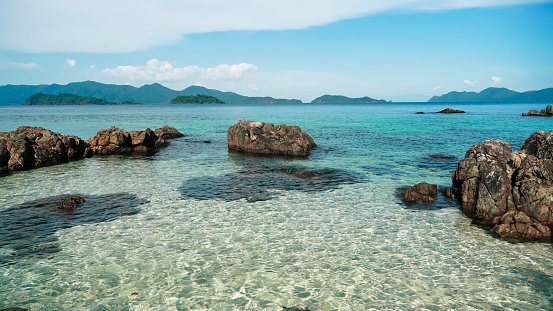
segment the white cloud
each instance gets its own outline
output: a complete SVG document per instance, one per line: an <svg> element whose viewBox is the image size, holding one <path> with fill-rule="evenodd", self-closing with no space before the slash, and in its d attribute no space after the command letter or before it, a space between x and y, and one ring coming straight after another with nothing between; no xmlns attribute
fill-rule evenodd
<svg viewBox="0 0 553 311"><path fill-rule="evenodd" d="M434 87L433 90L439 90L443 87L438 86L436 87Z"/></svg>
<svg viewBox="0 0 553 311"><path fill-rule="evenodd" d="M241 79L244 74L249 71L256 71L259 69L255 65L244 63L234 65L225 65L227 64L220 65L214 68L208 68L202 72L203 77L212 80L237 80Z"/></svg>
<svg viewBox="0 0 553 311"><path fill-rule="evenodd" d="M22 69L29 70L36 68L38 65L35 63L15 63L15 62L10 64L11 67Z"/></svg>
<svg viewBox="0 0 553 311"><path fill-rule="evenodd" d="M498 84L502 82L503 82L503 78L493 76L491 79L493 80L494 85Z"/></svg>
<svg viewBox="0 0 553 311"><path fill-rule="evenodd" d="M195 86L205 87L206 86L202 83L200 82L196 82L192 84Z"/></svg>
<svg viewBox="0 0 553 311"><path fill-rule="evenodd" d="M475 82L477 81L473 82L469 81L471 80L464 80L465 88L473 87L475 86Z"/></svg>
<svg viewBox="0 0 553 311"><path fill-rule="evenodd" d="M248 87L253 90L258 91L259 89L259 87L255 84L248 84Z"/></svg>
<svg viewBox="0 0 553 311"><path fill-rule="evenodd" d="M91 65L90 68L92 70L94 70L96 66L97 65Z"/></svg>
<svg viewBox="0 0 553 311"><path fill-rule="evenodd" d="M246 72L258 70L256 66L251 64L243 63L235 65L220 65L214 68L201 68L196 66L180 67L175 67L170 63L166 61L161 61L156 59L152 59L147 62L145 66L119 66L115 68L105 68L102 73L114 76L122 77L133 80L152 81L158 82L183 80L195 77L200 77L211 80L240 80Z"/></svg>
<svg viewBox="0 0 553 311"><path fill-rule="evenodd" d="M71 59L67 59L66 62L67 66L70 67L74 67L76 65L76 61Z"/></svg>
<svg viewBox="0 0 553 311"><path fill-rule="evenodd" d="M320 26L341 20L355 18L394 10L411 11L430 11L547 2L551 0L390 0L386 1L348 0L266 0L262 1L242 0L211 0L195 1L159 0L154 2L147 0L104 0L86 1L64 0L20 0L16 1L0 0L0 45L1 49L29 52L127 52L147 49L151 47L174 44L187 34L240 30L274 30L301 29L313 26Z"/></svg>

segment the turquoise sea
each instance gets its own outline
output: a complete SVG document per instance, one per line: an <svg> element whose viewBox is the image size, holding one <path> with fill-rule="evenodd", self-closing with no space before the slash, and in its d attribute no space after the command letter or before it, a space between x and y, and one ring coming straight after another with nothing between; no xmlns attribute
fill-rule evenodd
<svg viewBox="0 0 553 311"><path fill-rule="evenodd" d="M393 103L369 105L178 105L138 106L0 106L0 131L11 131L22 125L38 126L87 139L99 130L115 126L132 131L171 125L186 135L154 155L94 157L59 165L15 173L0 178L0 308L18 307L39 310L295 310L376 310L553 310L553 245L534 243L516 244L500 240L462 215L458 203L441 198L436 205L404 205L397 196L398 189L424 181L450 187L452 170L470 147L490 137L505 140L517 151L535 130L553 130L553 118L522 117L520 113L543 108L548 104L464 104ZM227 152L226 129L241 119L297 125L313 137L318 146L308 158L259 157ZM40 200L66 194L90 197L90 209L63 215L39 205ZM448 107L467 111L463 114L444 115L432 113ZM318 172L313 179L300 179L294 175L307 169ZM450 156L453 160L437 160L429 157L434 154Z"/></svg>

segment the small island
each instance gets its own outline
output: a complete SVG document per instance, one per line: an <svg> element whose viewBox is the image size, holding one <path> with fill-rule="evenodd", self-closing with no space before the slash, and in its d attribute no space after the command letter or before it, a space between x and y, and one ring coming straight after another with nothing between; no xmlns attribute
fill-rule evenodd
<svg viewBox="0 0 553 311"><path fill-rule="evenodd" d="M170 103L171 104L222 104L225 102L213 96L198 94L199 95L187 96L178 96L172 99Z"/></svg>
<svg viewBox="0 0 553 311"><path fill-rule="evenodd" d="M73 94L61 94L55 95L39 93L36 93L24 101L23 105L138 105L142 104L141 102L130 100L115 102L109 101L102 99L94 97L88 96L80 96Z"/></svg>
<svg viewBox="0 0 553 311"><path fill-rule="evenodd" d="M387 103L387 101L385 100L379 100L368 97L367 96L359 98L352 98L344 96L338 95L323 95L313 100L311 103L318 103L316 104L325 103L341 103L354 104L377 103Z"/></svg>

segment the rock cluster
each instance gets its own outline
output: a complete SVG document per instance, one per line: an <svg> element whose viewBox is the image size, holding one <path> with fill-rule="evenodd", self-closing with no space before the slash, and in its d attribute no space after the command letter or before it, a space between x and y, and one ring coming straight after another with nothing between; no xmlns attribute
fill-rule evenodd
<svg viewBox="0 0 553 311"><path fill-rule="evenodd" d="M111 128L98 131L96 135L88 139L86 142L90 147L94 154L101 154L105 155L116 154L124 154L133 152L146 153L155 151L157 148L169 145L168 139L185 136L178 132L175 128L164 125L164 126L153 131L149 128L143 131L128 131L112 126Z"/></svg>
<svg viewBox="0 0 553 311"><path fill-rule="evenodd" d="M84 141L78 137L73 135L65 135L48 130L41 127L36 127L22 126L11 132L0 132L0 168L6 171L23 170L55 164L78 158L86 157L91 155L90 150Z"/></svg>
<svg viewBox="0 0 553 311"><path fill-rule="evenodd" d="M551 104L550 104L544 109L543 109L540 111L536 109L531 110L527 113L522 113L522 116L546 116L550 117L553 116L553 105Z"/></svg>
<svg viewBox="0 0 553 311"><path fill-rule="evenodd" d="M275 125L271 123L258 122L246 120L240 120L237 124L230 126L227 132L228 146L229 149L247 153L264 154L289 155L296 156L308 156L311 149L317 147L312 138L297 126L279 125Z"/></svg>
<svg viewBox="0 0 553 311"><path fill-rule="evenodd" d="M446 109L436 112L439 113L445 113L449 114L454 113L465 113L465 111L452 109L453 108L446 108Z"/></svg>
<svg viewBox="0 0 553 311"><path fill-rule="evenodd" d="M551 238L551 228L553 224L553 131L547 132L539 131L529 137L520 151L512 153L511 144L502 141L490 139L474 146L468 150L463 160L459 161L457 169L452 173L452 182L460 191L459 197L465 214L480 223L494 225L493 231L501 237L531 239Z"/></svg>
<svg viewBox="0 0 553 311"><path fill-rule="evenodd" d="M429 184L425 182L416 184L412 187L408 187L401 192L401 196L404 202L409 203L415 203L419 202L428 203L433 203L437 200L431 196L437 195L437 184Z"/></svg>
<svg viewBox="0 0 553 311"><path fill-rule="evenodd" d="M160 147L169 145L168 139L185 136L172 127L166 125L153 131L149 129L143 131L132 131L128 132L115 127L99 131L97 135L85 141L75 135L66 135L58 133L39 127L22 126L11 132L0 132L0 173L5 173L10 171L23 170L62 163L69 160L92 156L94 154L115 154L135 152L151 152Z"/></svg>

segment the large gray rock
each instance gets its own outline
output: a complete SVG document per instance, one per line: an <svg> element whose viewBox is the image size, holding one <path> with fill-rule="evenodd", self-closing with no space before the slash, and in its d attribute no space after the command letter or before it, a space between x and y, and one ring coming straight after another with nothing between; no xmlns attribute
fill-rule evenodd
<svg viewBox="0 0 553 311"><path fill-rule="evenodd" d="M530 136L520 151L513 153L509 144L499 140L487 140L472 147L466 154L465 159L461 160L452 175L452 182L460 191L460 200L465 214L481 223L494 224L493 231L503 237L538 239L545 238L551 238L551 228L553 224L553 131L548 132L540 131Z"/></svg>
<svg viewBox="0 0 553 311"><path fill-rule="evenodd" d="M89 155L86 143L78 137L73 135L66 135L58 133L39 127L22 126L11 132L6 132L0 133L0 169L9 171L20 170L24 170L36 167L46 166L61 163L72 159L81 158Z"/></svg>
<svg viewBox="0 0 553 311"><path fill-rule="evenodd" d="M264 154L289 155L296 156L308 156L311 149L317 147L312 138L301 130L298 126L279 125L275 125L271 123L258 122L246 120L240 120L237 124L230 126L227 132L228 146L229 149L247 153Z"/></svg>

